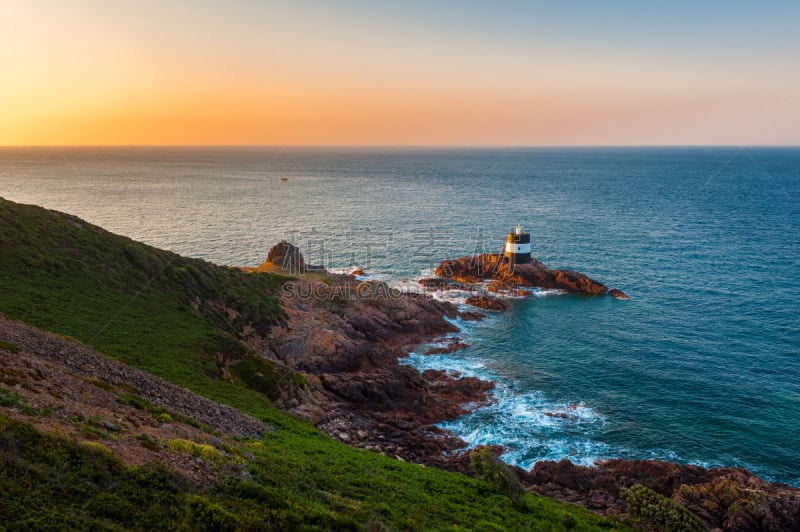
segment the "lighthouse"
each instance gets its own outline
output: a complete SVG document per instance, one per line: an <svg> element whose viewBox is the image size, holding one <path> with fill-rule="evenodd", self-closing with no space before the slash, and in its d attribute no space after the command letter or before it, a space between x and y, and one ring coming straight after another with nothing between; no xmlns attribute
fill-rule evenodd
<svg viewBox="0 0 800 532"><path fill-rule="evenodd" d="M529 263L531 260L530 235L522 230L521 225L517 225L514 231L507 234L505 250L505 255L511 264L522 264Z"/></svg>

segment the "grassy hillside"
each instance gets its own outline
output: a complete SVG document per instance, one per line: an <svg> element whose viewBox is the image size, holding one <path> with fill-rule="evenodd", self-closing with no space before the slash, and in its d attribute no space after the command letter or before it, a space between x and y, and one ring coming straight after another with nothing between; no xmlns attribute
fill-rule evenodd
<svg viewBox="0 0 800 532"><path fill-rule="evenodd" d="M81 529L151 528L156 522L173 529L267 529L271 528L346 529L426 529L541 530L626 528L577 508L530 494L525 497L526 512L515 510L508 498L472 478L398 461L337 443L309 425L273 407L267 397L247 387L248 379L225 381L216 363L219 357L248 360L244 368L256 364L235 336L247 323L263 332L283 318L275 294L286 279L267 273L245 273L162 251L109 233L73 217L0 199L0 313L75 339L124 362L166 378L197 393L247 412L278 429L259 442L241 441L252 480L221 481L211 492L197 493L171 473L157 468L129 469L108 454L55 437L40 434L25 425L0 417L0 447L4 456L0 478L0 520L12 528L50 528L54 522ZM258 362L258 371L278 373L285 370Z"/></svg>
<svg viewBox="0 0 800 532"><path fill-rule="evenodd" d="M285 279L278 276L261 274L245 275L237 269L219 267L201 260L189 259L114 235L71 216L0 200L0 262L3 272L0 282L0 312L63 335L70 336L120 360L155 373L192 389L202 387L224 396L227 387L220 386L216 357L242 358L245 348L232 336L247 323L264 332L281 318L281 311L274 294ZM224 307L234 309L239 315L230 319Z"/></svg>

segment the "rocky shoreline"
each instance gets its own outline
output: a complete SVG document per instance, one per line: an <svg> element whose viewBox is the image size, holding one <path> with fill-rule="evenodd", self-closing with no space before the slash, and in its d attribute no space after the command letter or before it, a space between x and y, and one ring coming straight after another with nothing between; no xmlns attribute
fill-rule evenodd
<svg viewBox="0 0 800 532"><path fill-rule="evenodd" d="M602 515L618 515L626 512L626 503L620 498L620 491L636 484L645 485L660 494L677 502L698 517L712 530L759 531L795 531L800 529L800 490L778 483L770 483L741 468L710 468L661 461L612 459L590 467L578 466L566 460L558 462L538 462L530 472L519 471L519 475L524 484L538 493L567 502L578 504Z"/></svg>
<svg viewBox="0 0 800 532"><path fill-rule="evenodd" d="M441 339L424 354L450 353L467 346L452 334L458 332L448 319L483 319L480 311L460 311L453 305L423 294L397 293L381 282L357 280L353 275L331 276L328 282L298 280L288 284L282 301L289 317L285 326L274 330L260 352L310 376L319 392L313 404L296 405L292 410L342 442L406 460L470 474L465 442L434 425L491 402L493 383L430 370L421 373L398 362L410 347ZM577 466L566 460L559 462L539 462L530 472L515 468L525 488L567 502L578 504L600 514L614 515L626 512L626 504L620 497L620 489L639 483L679 503L701 518L711 529L738 530L795 530L800 528L800 490L776 483L768 483L745 470L733 468L713 469L656 461L612 460L589 467ZM418 281L424 291L459 290L474 291L474 305L493 312L510 308L503 296L518 296L531 287L627 299L627 295L573 271L548 269L538 261L515 267L496 255L482 255L443 262L436 271L437 277Z"/></svg>
<svg viewBox="0 0 800 532"><path fill-rule="evenodd" d="M256 354L294 370L309 384L299 387L284 384L270 396L274 404L303 418L341 442L406 461L471 475L466 442L435 425L491 403L494 383L437 370L419 371L401 362L411 349L423 344L432 344L422 355L451 353L468 347L458 336L453 320L481 320L487 312L510 309L506 296L523 297L531 287L562 290L592 295L627 296L574 271L550 270L537 261L514 267L495 254L444 261L437 270L437 278L421 280L422 293L403 293L382 282L363 280L364 272L342 276L322 271L308 272L298 249L284 242L258 270L294 274L280 296L285 319L265 334L247 325L237 335ZM215 403L152 375L109 359L80 344L0 316L0 337L20 352L0 349L0 381L20 405L9 408L11 415L45 430L54 425L67 434L80 433L82 438L101 430L114 435L101 441L129 464L165 460L189 480L201 486L212 485L219 472L207 462L147 445L155 441L203 440L223 454L235 437L256 437L272 428L233 409ZM565 461L537 463L530 471L513 468L525 488L608 516L627 513L621 490L640 483L671 499L701 518L709 528L727 530L800 530L800 489L766 481L741 468L710 469L657 461L611 460L587 468ZM425 292L447 290L468 291L482 310L462 310ZM141 400L156 406L158 410L136 406ZM246 469L231 469L230 473L246 477ZM53 410L55 402L65 405Z"/></svg>
<svg viewBox="0 0 800 532"><path fill-rule="evenodd" d="M467 444L448 432L438 429L434 424L466 414L471 408L490 403L494 383L432 370L421 373L412 367L399 363L411 347L458 332L451 321L460 315L455 305L425 295L400 293L390 290L385 283L370 281L360 282L352 275L327 276L328 281L304 280L291 281L286 286L281 300L288 319L284 325L273 329L267 339L255 339L249 343L260 355L282 363L303 374L314 386L316 393L310 400L285 405L293 412L307 419L325 432L346 443L406 460L447 469L454 469L451 459ZM465 345L455 340L446 349L460 349Z"/></svg>

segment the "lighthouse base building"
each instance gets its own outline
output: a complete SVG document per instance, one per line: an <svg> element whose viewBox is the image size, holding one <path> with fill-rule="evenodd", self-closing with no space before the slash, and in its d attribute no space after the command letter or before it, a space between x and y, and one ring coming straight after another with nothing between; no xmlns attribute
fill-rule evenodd
<svg viewBox="0 0 800 532"><path fill-rule="evenodd" d="M519 224L514 231L508 233L507 235L504 255L512 265L530 263L531 261L530 235L522 230Z"/></svg>

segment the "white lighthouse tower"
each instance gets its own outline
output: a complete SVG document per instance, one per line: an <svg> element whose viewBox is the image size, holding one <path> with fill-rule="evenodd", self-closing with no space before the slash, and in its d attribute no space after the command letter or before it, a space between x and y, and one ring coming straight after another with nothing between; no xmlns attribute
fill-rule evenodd
<svg viewBox="0 0 800 532"><path fill-rule="evenodd" d="M531 260L530 235L522 230L521 225L517 225L515 229L507 234L505 250L505 255L512 265L529 263Z"/></svg>

